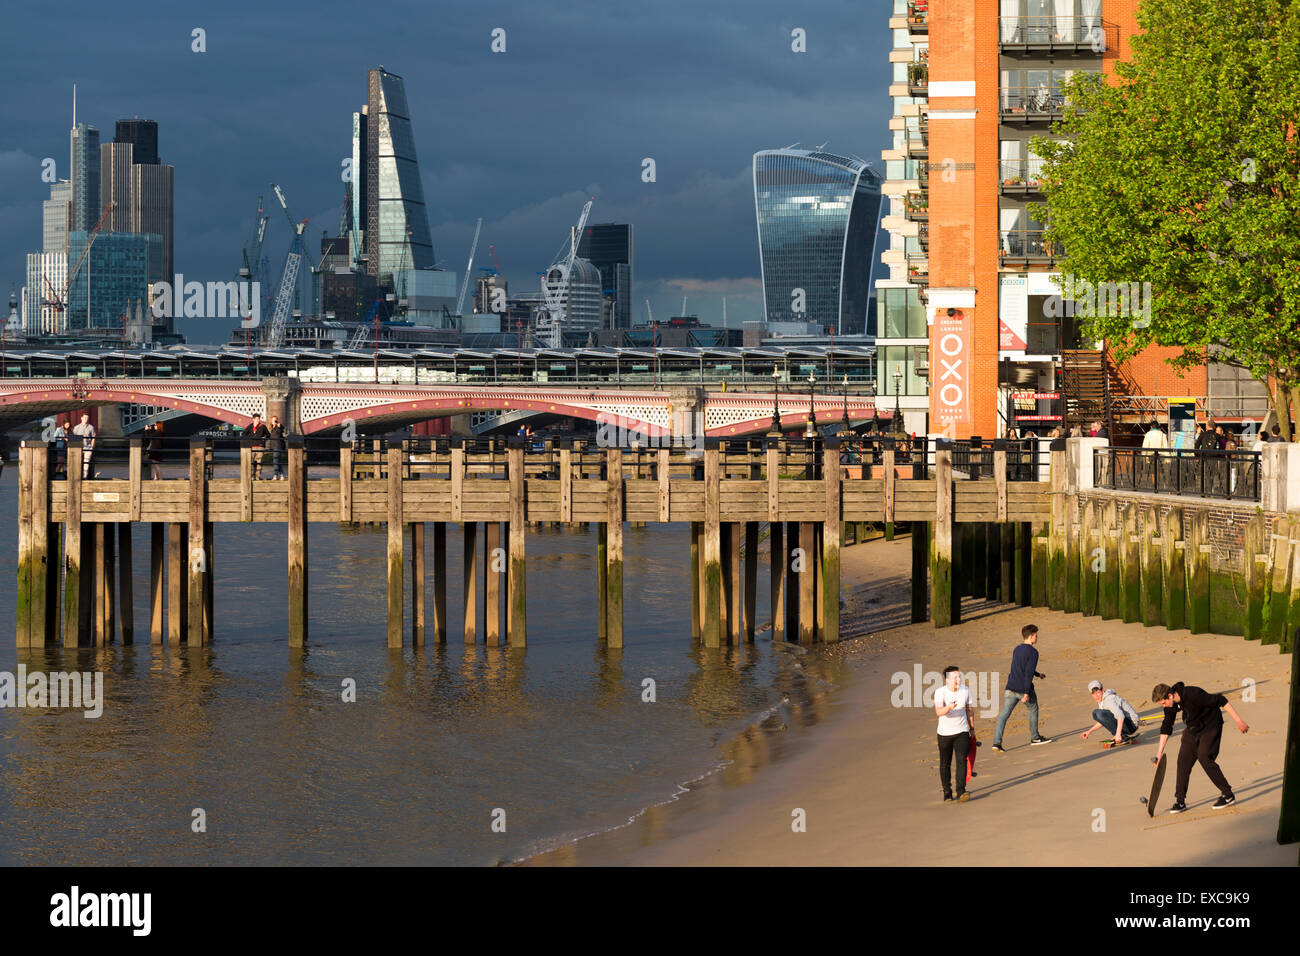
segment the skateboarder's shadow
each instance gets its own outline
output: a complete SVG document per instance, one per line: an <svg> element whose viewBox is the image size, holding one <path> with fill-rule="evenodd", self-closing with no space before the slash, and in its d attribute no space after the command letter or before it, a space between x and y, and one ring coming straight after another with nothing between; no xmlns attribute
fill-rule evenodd
<svg viewBox="0 0 1300 956"><path fill-rule="evenodd" d="M1233 792L1236 797L1235 805L1240 805L1260 798L1272 792L1281 788L1283 775L1279 772L1233 788ZM1217 795L1211 794L1203 799L1193 802L1189 802L1189 810L1195 810L1210 805L1217 799Z"/></svg>

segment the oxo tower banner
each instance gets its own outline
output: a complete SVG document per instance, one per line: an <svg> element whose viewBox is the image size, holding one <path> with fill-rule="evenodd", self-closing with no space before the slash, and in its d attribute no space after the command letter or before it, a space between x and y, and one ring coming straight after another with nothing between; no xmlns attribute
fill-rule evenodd
<svg viewBox="0 0 1300 956"><path fill-rule="evenodd" d="M956 430L971 425L970 400L971 374L970 363L971 323L964 309L935 308L933 319L933 347L931 371L934 430L954 435Z"/></svg>

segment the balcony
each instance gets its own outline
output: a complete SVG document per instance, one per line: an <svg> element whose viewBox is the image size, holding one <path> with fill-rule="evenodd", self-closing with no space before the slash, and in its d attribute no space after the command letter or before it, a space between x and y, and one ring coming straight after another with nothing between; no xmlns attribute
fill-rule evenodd
<svg viewBox="0 0 1300 956"><path fill-rule="evenodd" d="M1011 56L1078 55L1095 57L1119 50L1118 25L1100 20L1097 16L1085 17L1029 16L1004 18L999 21L999 51Z"/></svg>
<svg viewBox="0 0 1300 956"><path fill-rule="evenodd" d="M1059 121L1064 117L1065 95L1058 90L1049 89L1045 84L1037 87L1006 87L999 89L1000 122L1010 125L1048 124Z"/></svg>
<svg viewBox="0 0 1300 956"><path fill-rule="evenodd" d="M928 230L929 225L928 222L919 222L917 238L920 245L928 254L929 239Z"/></svg>
<svg viewBox="0 0 1300 956"><path fill-rule="evenodd" d="M928 96L928 63L917 62L908 65L908 89L909 95L915 97L922 96Z"/></svg>
<svg viewBox="0 0 1300 956"><path fill-rule="evenodd" d="M999 188L1003 195L1021 196L1042 195L1045 182L1042 174L1046 162L1040 158L1018 160L1001 160L999 164Z"/></svg>
<svg viewBox="0 0 1300 956"><path fill-rule="evenodd" d="M929 285L928 267L929 265L927 257L908 256L908 282L924 287Z"/></svg>
<svg viewBox="0 0 1300 956"><path fill-rule="evenodd" d="M999 237L999 257L1001 266L1038 265L1053 265L1061 251L1055 243L1045 238L1044 230L1000 230Z"/></svg>
<svg viewBox="0 0 1300 956"><path fill-rule="evenodd" d="M909 35L923 35L928 36L928 0L909 0L907 7L907 24Z"/></svg>
<svg viewBox="0 0 1300 956"><path fill-rule="evenodd" d="M920 192L909 192L904 198L904 207L905 219L910 222L928 222L928 196Z"/></svg>
<svg viewBox="0 0 1300 956"><path fill-rule="evenodd" d="M921 116L918 130L908 130L904 144L905 155L909 159L924 159L928 157L928 117Z"/></svg>

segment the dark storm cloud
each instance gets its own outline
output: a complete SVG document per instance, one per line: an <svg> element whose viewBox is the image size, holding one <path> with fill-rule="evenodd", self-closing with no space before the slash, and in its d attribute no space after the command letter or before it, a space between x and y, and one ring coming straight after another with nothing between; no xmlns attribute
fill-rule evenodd
<svg viewBox="0 0 1300 956"><path fill-rule="evenodd" d="M888 140L888 2L616 3L221 3L126 3L98 5L8 4L0 14L0 35L9 37L0 157L0 279L22 285L25 253L40 248L41 158L53 157L66 178L72 82L79 83L79 115L110 141L115 119L140 115L160 122L160 154L176 168L176 264L197 279L234 275L259 193L273 204L268 181L282 184L296 218L311 217L307 235L314 251L322 228L334 233L343 192L340 163L350 152L351 113L365 101L365 70L381 65L405 78L438 262L462 273L476 218L485 218L477 267L487 264L487 243L493 243L513 289L533 288L590 195L596 196L591 220L635 223L637 299L650 296L659 316L678 310L682 285L700 290L689 310L716 321L727 293L730 322L758 315L761 299L750 162L754 151L798 142L853 153L875 163ZM278 275L290 229L275 206L266 250ZM806 30L808 53L791 52L791 29ZM506 30L506 53L490 53L491 30ZM191 52L191 30L206 30L207 53ZM655 159L657 182L640 181L644 157Z"/></svg>

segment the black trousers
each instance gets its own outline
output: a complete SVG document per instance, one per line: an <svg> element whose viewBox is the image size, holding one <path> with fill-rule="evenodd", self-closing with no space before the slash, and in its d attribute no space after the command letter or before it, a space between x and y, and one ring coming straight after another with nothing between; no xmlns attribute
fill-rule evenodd
<svg viewBox="0 0 1300 956"><path fill-rule="evenodd" d="M957 786L956 793L959 797L966 789L966 764L970 746L970 732L963 732L953 735L937 735L940 762L939 773L944 797L952 797L951 775L954 752L957 758Z"/></svg>
<svg viewBox="0 0 1300 956"><path fill-rule="evenodd" d="M1175 798L1180 804L1185 799L1193 765L1198 761L1213 784L1224 794L1231 792L1231 787L1216 761L1219 752L1223 727L1222 721L1217 721L1212 726L1196 731L1184 729L1177 761L1177 772Z"/></svg>

